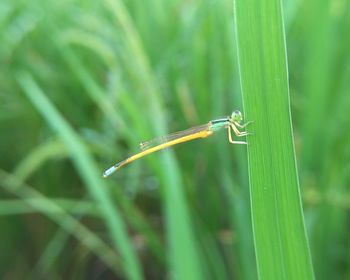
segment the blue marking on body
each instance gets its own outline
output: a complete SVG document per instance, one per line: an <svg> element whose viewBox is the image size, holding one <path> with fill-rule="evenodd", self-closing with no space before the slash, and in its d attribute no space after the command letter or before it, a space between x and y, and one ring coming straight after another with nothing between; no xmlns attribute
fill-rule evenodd
<svg viewBox="0 0 350 280"><path fill-rule="evenodd" d="M214 132L222 129L223 128L227 128L230 122L230 118L229 117L225 117L227 118L223 118L214 120L211 121L211 125L210 130Z"/></svg>

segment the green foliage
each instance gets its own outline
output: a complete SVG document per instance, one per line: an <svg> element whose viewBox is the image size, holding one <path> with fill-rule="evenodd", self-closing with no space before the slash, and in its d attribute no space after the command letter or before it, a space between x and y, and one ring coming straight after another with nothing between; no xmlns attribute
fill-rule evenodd
<svg viewBox="0 0 350 280"><path fill-rule="evenodd" d="M237 0L235 3L237 40L241 82L244 101L244 105L247 118L254 120L253 130L254 134L249 137L248 156L253 227L259 279L313 279L313 272L302 212L291 125L291 120L285 42L280 2L259 0L241 1Z"/></svg>
<svg viewBox="0 0 350 280"><path fill-rule="evenodd" d="M138 150L138 143L166 133L179 130L230 114L235 108L243 111L238 77L232 1L111 1L41 1L5 0L0 2L0 150L0 193L1 234L0 275L4 278L78 278L165 279L256 279L257 275L250 209L247 157L244 146L228 144L225 132L202 141L191 142L146 157L129 165L107 180L101 178L104 169ZM343 279L349 276L348 253L345 249L349 241L347 219L348 210L350 118L348 112L350 101L349 21L350 9L348 1L285 1L284 9L290 84L291 110L305 220L316 279ZM268 235L272 223L285 216L297 222L295 230L288 227L288 221L282 221L280 240L274 240L278 233L267 237L268 243L257 249L260 275L259 251L265 256L297 240L294 255L301 263L305 258L305 238L297 239L302 229L302 215L298 202L295 173L290 132L289 107L277 100L271 104L272 94L287 95L285 64L272 69L269 57L281 61L280 44L270 38L261 45L252 44L248 35L247 52L252 48L254 57L260 58L259 65L248 62L242 82L246 119L256 121L249 129L255 134L249 137L249 170L257 175L266 174L267 165L257 161L261 149L266 160L268 150L280 160L271 166L275 180L291 175L293 179L273 198L261 193L269 213L284 211L268 220L256 221L260 204L254 196L260 190L259 181L251 177L254 234L258 228ZM238 24L247 23L262 36L268 31L282 37L282 27L275 25L277 11L271 12L261 6L253 20L236 18ZM264 91L262 96L248 95L245 86ZM269 80L256 82L256 73ZM299 272L286 270L290 278ZM281 261L290 254L283 251ZM282 135L286 145L279 146ZM271 73L278 75L274 83ZM268 261L280 257L273 254ZM239 1L243 6L250 1Z"/></svg>

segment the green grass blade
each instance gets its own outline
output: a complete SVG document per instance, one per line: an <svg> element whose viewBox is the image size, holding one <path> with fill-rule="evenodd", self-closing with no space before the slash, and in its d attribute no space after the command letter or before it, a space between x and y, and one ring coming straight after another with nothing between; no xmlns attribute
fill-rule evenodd
<svg viewBox="0 0 350 280"><path fill-rule="evenodd" d="M290 110L284 29L282 19L281 4L279 0L235 0L235 14L240 74L241 83L245 113L247 120L255 120L249 129L255 134L249 137L248 152L253 228L259 279L313 279L313 273L307 239L305 232L295 159Z"/></svg>
<svg viewBox="0 0 350 280"><path fill-rule="evenodd" d="M67 150L61 140L57 139L49 139L46 143L42 143L40 146L36 147L23 159L18 164L13 173L19 178L24 181L31 175L41 167L50 159L54 158L67 156Z"/></svg>
<svg viewBox="0 0 350 280"><path fill-rule="evenodd" d="M172 151L164 151L159 154L159 158L162 162L157 171L163 185L165 186L163 190L163 198L165 217L167 239L169 248L169 266L173 276L179 279L203 279L201 263L201 255L198 244L194 234L194 229L191 222L190 208L184 194L182 178L179 167L175 159ZM135 86L137 86L139 91L144 93L142 97L143 101L143 106L148 108L143 120L139 120L139 114L133 114L136 119L134 127L142 125L146 133L152 130L155 134L162 135L166 133L166 116L164 113L163 100L158 89L157 81L152 70L142 41L129 14L122 1L105 0L104 3L115 20L116 26L121 28L117 35L123 37L122 41L126 52L131 59L127 59L126 68L130 70L129 75L133 77ZM140 110L137 106L137 100L132 99L131 107L136 105L135 109ZM144 121L151 115L149 124Z"/></svg>
<svg viewBox="0 0 350 280"><path fill-rule="evenodd" d="M98 203L106 223L109 229L111 237L117 250L119 251L125 261L125 273L131 279L142 279L140 266L127 235L124 224L117 209L113 204L106 191L106 186L102 178L101 174L97 172L98 168L95 165L92 158L82 142L72 128L64 119L38 86L30 75L26 73L19 73L18 78L19 82L27 96L39 112L47 122L59 135L71 154L73 162L85 183L92 196L95 198Z"/></svg>
<svg viewBox="0 0 350 280"><path fill-rule="evenodd" d="M115 251L111 250L107 244L97 236L94 232L90 230L82 224L75 218L66 212L62 207L29 186L24 184L14 176L0 169L0 186L23 200L24 203L35 209L45 215L53 221L57 223L60 227L73 236L98 256L113 270L117 273L122 264L119 257ZM79 208L81 204L77 203L74 207Z"/></svg>
<svg viewBox="0 0 350 280"><path fill-rule="evenodd" d="M23 214L34 213L39 210L30 206L32 205L45 204L45 199L37 198L28 198L26 199L18 199L4 200L0 200L0 215L8 215ZM97 209L96 205L91 202L87 201L83 201L64 199L51 199L51 201L65 211L71 214L79 215L83 215L94 216L98 217L101 215ZM58 210L51 208L46 211L53 211ZM73 207L77 205L78 203L80 207Z"/></svg>

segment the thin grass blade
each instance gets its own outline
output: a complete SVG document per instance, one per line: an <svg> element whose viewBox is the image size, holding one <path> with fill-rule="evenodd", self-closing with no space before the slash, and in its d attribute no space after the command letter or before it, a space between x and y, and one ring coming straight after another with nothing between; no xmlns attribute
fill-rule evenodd
<svg viewBox="0 0 350 280"><path fill-rule="evenodd" d="M313 272L304 224L295 158L290 109L284 28L282 18L281 2L277 0L235 0L235 19L241 84L243 96L244 107L247 120L255 120L254 124L249 128L255 134L248 137L248 153L253 229L259 279L313 279Z"/></svg>
<svg viewBox="0 0 350 280"><path fill-rule="evenodd" d="M97 201L103 215L106 224L110 232L110 236L116 248L121 254L126 262L125 269L125 273L131 279L142 279L141 270L140 266L126 232L125 226L116 207L113 204L106 191L106 186L102 179L97 167L77 134L65 120L38 86L29 73L18 73L18 80L24 92L29 99L51 127L57 132L71 154L72 160L91 194Z"/></svg>

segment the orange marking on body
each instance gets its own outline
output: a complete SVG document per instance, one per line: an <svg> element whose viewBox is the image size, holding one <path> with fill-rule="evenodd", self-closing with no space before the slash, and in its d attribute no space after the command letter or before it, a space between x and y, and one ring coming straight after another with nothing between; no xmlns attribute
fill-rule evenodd
<svg viewBox="0 0 350 280"><path fill-rule="evenodd" d="M209 130L204 130L188 135L184 136L156 146L143 151L131 156L120 163L120 165L115 169L118 170L127 164L142 157L152 153L175 145L200 138L205 138L211 135L213 132Z"/></svg>

